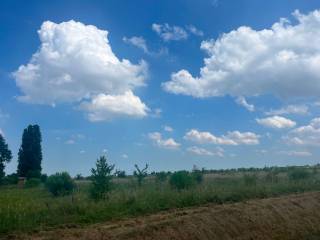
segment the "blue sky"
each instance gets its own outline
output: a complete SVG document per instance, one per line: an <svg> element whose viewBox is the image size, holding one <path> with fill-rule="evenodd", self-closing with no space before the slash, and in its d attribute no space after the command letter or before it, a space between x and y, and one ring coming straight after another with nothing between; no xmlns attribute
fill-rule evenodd
<svg viewBox="0 0 320 240"><path fill-rule="evenodd" d="M261 167L275 165L298 165L318 163L320 151L320 47L320 2L315 0L259 1L254 0L148 1L0 1L0 130L7 140L15 158L7 167L7 173L16 171L18 149L23 129L29 124L40 124L43 137L43 171L49 173L65 170L73 174L80 173L87 175L99 155L106 154L118 169L132 171L134 164L143 165L149 163L151 171L189 169L194 165L207 168Z"/></svg>

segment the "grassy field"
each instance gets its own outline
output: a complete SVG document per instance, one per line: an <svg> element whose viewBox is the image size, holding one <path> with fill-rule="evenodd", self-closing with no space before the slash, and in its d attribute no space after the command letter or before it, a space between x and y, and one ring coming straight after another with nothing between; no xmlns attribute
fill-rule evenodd
<svg viewBox="0 0 320 240"><path fill-rule="evenodd" d="M233 170L224 172L206 173L203 182L189 189L179 191L171 188L167 181L162 183L157 182L153 176L149 176L140 188L137 184L136 179L130 176L124 179L114 179L114 187L108 199L101 201L93 201L88 196L89 181L77 181L77 189L72 195L63 197L52 197L43 186L32 188L20 188L16 186L4 186L0 188L0 236L15 232L28 232L59 227L70 227L142 215L170 209L202 205L208 203L218 203L239 202L251 199L272 197L292 193L320 190L320 169L316 167L302 167L309 175L302 178L292 178L290 173L295 169L285 169L274 171L269 170L239 171Z"/></svg>

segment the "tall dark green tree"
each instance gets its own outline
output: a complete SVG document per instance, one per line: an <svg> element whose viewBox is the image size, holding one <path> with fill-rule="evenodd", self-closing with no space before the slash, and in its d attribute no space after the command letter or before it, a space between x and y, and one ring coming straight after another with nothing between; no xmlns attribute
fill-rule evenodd
<svg viewBox="0 0 320 240"><path fill-rule="evenodd" d="M12 154L8 147L8 144L6 143L4 138L0 132L0 184L1 184L5 175L4 168L5 168L5 164L10 162L12 158Z"/></svg>
<svg viewBox="0 0 320 240"><path fill-rule="evenodd" d="M30 125L24 130L22 138L22 143L18 155L18 175L22 177L40 177L42 168L41 169L42 155L41 141L42 141L40 129L39 125Z"/></svg>

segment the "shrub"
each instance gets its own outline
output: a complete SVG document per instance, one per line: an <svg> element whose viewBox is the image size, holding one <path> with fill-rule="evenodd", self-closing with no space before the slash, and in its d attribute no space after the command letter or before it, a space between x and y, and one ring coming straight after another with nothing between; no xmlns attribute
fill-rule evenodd
<svg viewBox="0 0 320 240"><path fill-rule="evenodd" d="M187 171L180 171L173 173L170 178L169 182L171 186L179 190L186 189L190 188L193 184L194 183L193 178Z"/></svg>
<svg viewBox="0 0 320 240"><path fill-rule="evenodd" d="M46 187L50 193L51 192L54 196L61 196L69 194L74 190L75 186L74 182L70 176L67 172L60 172L62 173L57 173L48 177L46 183Z"/></svg>
<svg viewBox="0 0 320 240"><path fill-rule="evenodd" d="M8 175L4 178L4 184L9 184L7 185L16 184L18 183L18 175L15 173Z"/></svg>
<svg viewBox="0 0 320 240"><path fill-rule="evenodd" d="M114 168L114 165L109 165L105 156L102 156L97 160L96 165L96 169L92 168L91 170L92 174L91 177L92 181L92 185L90 191L91 196L92 198L97 200L106 198L109 191L111 190L112 184L111 179L112 181L112 172Z"/></svg>
<svg viewBox="0 0 320 240"><path fill-rule="evenodd" d="M257 178L256 174L244 174L243 178L244 184L248 186L252 185L256 185L257 183Z"/></svg>
<svg viewBox="0 0 320 240"><path fill-rule="evenodd" d="M48 177L47 174L41 174L41 175L40 179L42 183L45 183L46 182Z"/></svg>
<svg viewBox="0 0 320 240"><path fill-rule="evenodd" d="M165 182L167 178L167 173L163 171L155 173L157 183L158 182Z"/></svg>
<svg viewBox="0 0 320 240"><path fill-rule="evenodd" d="M148 164L146 164L145 168L141 170L138 166L139 165L135 164L136 171L134 171L134 176L136 176L138 181L138 185L140 186L142 185L142 181L143 181L145 177L147 177L148 174L147 173Z"/></svg>
<svg viewBox="0 0 320 240"><path fill-rule="evenodd" d="M31 188L39 186L41 184L41 180L38 178L31 178L27 179L27 180L25 184L26 189L27 188Z"/></svg>
<svg viewBox="0 0 320 240"><path fill-rule="evenodd" d="M294 181L299 181L305 179L307 179L310 175L310 174L307 169L300 168L297 168L290 170L288 174L289 180Z"/></svg>
<svg viewBox="0 0 320 240"><path fill-rule="evenodd" d="M27 179L37 178L39 179L41 178L41 174L40 170L31 170L29 171L28 171L27 175Z"/></svg>
<svg viewBox="0 0 320 240"><path fill-rule="evenodd" d="M192 176L195 182L199 184L203 182L203 173L199 170L195 170L192 172Z"/></svg>

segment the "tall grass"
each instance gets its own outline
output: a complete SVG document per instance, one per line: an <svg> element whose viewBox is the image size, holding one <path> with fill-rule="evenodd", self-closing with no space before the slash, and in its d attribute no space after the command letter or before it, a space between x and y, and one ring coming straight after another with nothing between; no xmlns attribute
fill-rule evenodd
<svg viewBox="0 0 320 240"><path fill-rule="evenodd" d="M88 192L89 182L81 181L78 182L76 191L71 196L57 197L53 197L41 186L33 188L19 188L15 186L8 186L0 188L0 235L7 234L13 232L23 232L41 230L61 226L65 227L118 219L146 214L174 208L178 208L194 206L209 203L221 204L222 203L243 201L255 198L262 198L298 192L311 191L316 191L320 190L320 175L316 173L312 173L309 177L295 181L290 180L287 176L287 174L277 175L277 181L270 181L266 173L262 172L258 173L254 173L254 182L247 173L235 174L233 173L220 175L218 174L206 174L203 182L187 190L176 190L171 188L167 181L163 182L156 181L156 179L149 177L141 187L130 177L117 182L108 199L101 201L94 201L88 197Z"/></svg>

